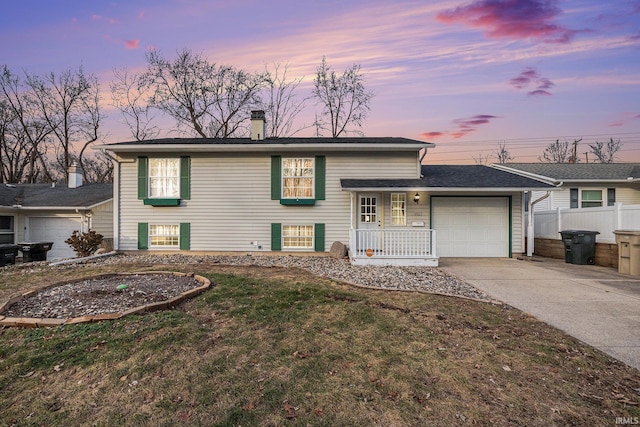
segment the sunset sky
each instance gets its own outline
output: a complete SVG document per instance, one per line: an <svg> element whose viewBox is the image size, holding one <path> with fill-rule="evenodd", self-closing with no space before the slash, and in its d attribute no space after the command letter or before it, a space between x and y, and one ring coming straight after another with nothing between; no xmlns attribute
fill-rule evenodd
<svg viewBox="0 0 640 427"><path fill-rule="evenodd" d="M557 139L582 140L577 147L583 161L590 142L621 139L623 147L616 160L640 162L640 0L498 0L368 1L232 0L219 1L187 0L96 1L78 0L23 0L4 3L0 21L0 64L5 64L13 71L40 74L84 67L86 72L97 75L101 83L106 117L101 126L107 143L133 139L121 123L119 113L110 106L109 83L113 78L113 69L143 70L146 52L154 48L168 58L185 48L204 55L212 62L231 65L249 71L263 71L265 64L288 63L290 76L305 76L298 96L308 96L315 71L323 56L337 72L360 63L367 88L376 92L364 130L366 136L399 136L437 143L427 156L428 163L466 164L495 152L499 142L504 142L516 162L536 162L546 146ZM319 107L310 101L298 121L309 124ZM172 128L171 122L162 123L168 135Z"/></svg>

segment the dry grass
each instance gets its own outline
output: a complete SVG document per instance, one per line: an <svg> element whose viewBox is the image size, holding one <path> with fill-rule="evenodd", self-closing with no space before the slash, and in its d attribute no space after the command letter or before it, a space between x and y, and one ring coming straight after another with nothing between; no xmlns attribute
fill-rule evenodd
<svg viewBox="0 0 640 427"><path fill-rule="evenodd" d="M640 373L512 308L441 296L357 289L315 277L300 270L198 264L194 266L133 265L80 267L55 273L58 280L112 271L138 271L147 269L193 271L213 279L217 286L176 310L106 322L36 330L0 329L0 425L147 425L151 426L194 425L212 426L263 425L370 425L391 426L414 425L511 425L550 426L615 425L616 417L640 417ZM0 300L16 290L52 280L51 272L4 272L0 278Z"/></svg>

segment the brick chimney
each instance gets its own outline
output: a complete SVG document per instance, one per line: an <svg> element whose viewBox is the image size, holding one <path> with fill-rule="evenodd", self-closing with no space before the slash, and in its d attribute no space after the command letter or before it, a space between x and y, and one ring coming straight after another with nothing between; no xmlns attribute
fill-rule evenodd
<svg viewBox="0 0 640 427"><path fill-rule="evenodd" d="M251 113L251 140L265 140L266 127L265 112L262 110L252 110Z"/></svg>
<svg viewBox="0 0 640 427"><path fill-rule="evenodd" d="M83 182L83 171L81 167L75 162L69 167L68 172L68 188L76 188L82 186Z"/></svg>

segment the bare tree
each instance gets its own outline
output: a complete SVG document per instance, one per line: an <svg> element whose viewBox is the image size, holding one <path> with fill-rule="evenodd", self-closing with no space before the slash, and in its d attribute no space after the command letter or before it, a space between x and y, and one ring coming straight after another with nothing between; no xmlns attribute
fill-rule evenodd
<svg viewBox="0 0 640 427"><path fill-rule="evenodd" d="M312 93L322 107L321 118L327 119L330 123L320 122L321 127L331 131L332 137L338 137L342 134L352 132L361 134L360 130L348 130L349 125L361 128L370 108L370 102L374 95L372 91L366 91L364 84L364 78L361 72L361 67L357 64L346 70L339 76L330 68L324 56L317 70Z"/></svg>
<svg viewBox="0 0 640 427"><path fill-rule="evenodd" d="M594 144L589 144L591 151L594 155L599 163L614 163L616 153L622 148L622 144L620 140L615 140L611 137L610 140L605 143L605 142L596 141Z"/></svg>
<svg viewBox="0 0 640 427"><path fill-rule="evenodd" d="M47 161L45 157L47 147L45 142L53 130L42 117L35 98L23 81L4 65L0 74L0 96L3 102L3 108L7 119L12 120L5 125L3 152L7 159L11 157L11 162L15 165L10 176L6 176L5 179L12 179L16 182L25 182L32 183L42 179L50 182L54 180L48 170Z"/></svg>
<svg viewBox="0 0 640 427"><path fill-rule="evenodd" d="M82 163L84 152L89 145L98 140L99 136L98 131L101 118L99 104L100 100L98 79L93 75L85 75L82 66L77 71L67 70L58 75L52 72L43 77L32 75L27 75L27 84L30 88L39 109L39 113L43 120L52 131L52 135L56 146L56 169L59 175L65 176L68 169L72 162L74 151L79 150L78 160Z"/></svg>
<svg viewBox="0 0 640 427"><path fill-rule="evenodd" d="M91 156L85 157L83 164L83 177L86 182L99 183L113 182L113 168L112 159L106 152L98 151Z"/></svg>
<svg viewBox="0 0 640 427"><path fill-rule="evenodd" d="M304 125L296 128L293 127L296 116L303 110L307 97L299 100L295 97L295 92L303 79L303 77L299 77L291 80L287 80L288 64L283 66L279 63L274 63L272 72L265 66L265 72L268 77L268 97L265 108L267 117L268 135L272 137L285 137L294 135L298 132L309 127Z"/></svg>
<svg viewBox="0 0 640 427"><path fill-rule="evenodd" d="M491 154L484 154L481 152L477 155L479 156L474 156L472 157L476 165L485 165L489 164L489 162L492 156Z"/></svg>
<svg viewBox="0 0 640 427"><path fill-rule="evenodd" d="M135 140L140 141L157 137L160 131L157 126L152 124L154 118L151 113L151 107L149 104L149 87L145 85L141 75L134 73L129 73L126 68L119 70L114 70L115 81L110 83L111 93L113 104L121 113L126 124Z"/></svg>
<svg viewBox="0 0 640 427"><path fill-rule="evenodd" d="M546 147L540 160L549 163L569 163L572 157L570 152L569 145L568 141L562 141L556 140L555 142L550 144Z"/></svg>
<svg viewBox="0 0 640 427"><path fill-rule="evenodd" d="M263 74L253 74L228 66L212 64L202 56L185 49L172 61L163 58L156 50L147 54L148 68L143 77L144 83L149 85L151 92L150 104L173 118L179 127L187 127L201 137L210 137L225 138L233 136L250 118L250 111L261 105L260 90L267 84L267 76Z"/></svg>
<svg viewBox="0 0 640 427"><path fill-rule="evenodd" d="M497 160L499 164L509 163L508 162L514 159L510 154L506 147L506 145L504 142L499 144L496 153Z"/></svg>

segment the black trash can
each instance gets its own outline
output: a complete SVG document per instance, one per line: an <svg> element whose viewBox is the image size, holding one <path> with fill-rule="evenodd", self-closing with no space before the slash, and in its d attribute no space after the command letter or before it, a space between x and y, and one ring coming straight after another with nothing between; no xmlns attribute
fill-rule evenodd
<svg viewBox="0 0 640 427"><path fill-rule="evenodd" d="M564 244L565 252L565 262L580 265L591 265L595 264L595 245L596 235L601 233L596 231L580 230L565 230L560 232Z"/></svg>
<svg viewBox="0 0 640 427"><path fill-rule="evenodd" d="M12 265L15 264L15 261L18 254L19 246L12 244L0 244L0 267L8 265Z"/></svg>
<svg viewBox="0 0 640 427"><path fill-rule="evenodd" d="M20 250L23 254L23 262L42 261L46 261L47 257L47 252L53 247L53 242L22 242L18 244Z"/></svg>

